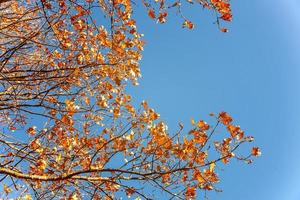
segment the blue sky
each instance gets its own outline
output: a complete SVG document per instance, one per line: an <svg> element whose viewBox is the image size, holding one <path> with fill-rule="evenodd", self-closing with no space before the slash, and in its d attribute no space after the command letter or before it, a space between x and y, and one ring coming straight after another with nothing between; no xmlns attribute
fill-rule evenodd
<svg viewBox="0 0 300 200"><path fill-rule="evenodd" d="M224 191L217 194L213 192L209 194L210 198L216 200L263 200L267 199L278 200L300 200L300 153L299 149L300 133L299 101L300 63L299 51L300 47L300 0L253 0L251 1L232 1L232 6L234 17L233 22L227 25L231 32L225 34L219 32L213 23L214 19L213 15L199 8L186 9L186 13L196 24L196 29L191 31L181 29L179 18L172 17L166 25L157 25L143 14L137 12L139 31L145 34L146 45L141 66L143 76L140 81L140 86L129 90L137 102L145 99L160 113L162 118L168 123L171 131L175 131L179 121L188 124L191 117L198 119L209 119L208 114L211 112L228 111L246 132L256 138L255 145L260 146L263 152L263 156L259 158L251 165L247 165L241 162L233 162L220 173L222 181L219 185Z"/></svg>

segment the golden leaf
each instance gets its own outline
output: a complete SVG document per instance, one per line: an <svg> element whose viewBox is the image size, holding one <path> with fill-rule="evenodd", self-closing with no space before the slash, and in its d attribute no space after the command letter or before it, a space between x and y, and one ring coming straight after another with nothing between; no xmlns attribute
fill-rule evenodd
<svg viewBox="0 0 300 200"><path fill-rule="evenodd" d="M210 172L214 172L214 170L216 166L215 162L211 163L209 166L209 170Z"/></svg>
<svg viewBox="0 0 300 200"><path fill-rule="evenodd" d="M9 188L5 183L3 187L5 193L7 194L11 192L13 191L11 190L13 189Z"/></svg>

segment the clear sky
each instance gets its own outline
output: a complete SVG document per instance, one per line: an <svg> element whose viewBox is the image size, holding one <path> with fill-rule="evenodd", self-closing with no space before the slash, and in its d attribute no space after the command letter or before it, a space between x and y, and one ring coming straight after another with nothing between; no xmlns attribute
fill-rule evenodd
<svg viewBox="0 0 300 200"><path fill-rule="evenodd" d="M247 133L254 136L256 140L254 145L261 146L263 155L251 165L247 165L241 162L233 162L220 173L222 181L219 185L224 191L216 195L213 191L207 196L215 200L300 200L300 115L300 88L300 0L245 0L231 2L235 20L227 26L231 31L225 34L218 31L217 27L213 24L214 18L212 14L199 8L186 11L196 23L196 29L191 31L181 29L179 19L172 18L166 25L157 25L143 14L139 14L138 25L140 32L145 34L146 45L141 67L143 76L140 81L140 86L129 90L138 102L145 99L159 112L172 131L176 130L178 121L188 124L191 117L198 119L209 119L208 114L211 112L228 111Z"/></svg>

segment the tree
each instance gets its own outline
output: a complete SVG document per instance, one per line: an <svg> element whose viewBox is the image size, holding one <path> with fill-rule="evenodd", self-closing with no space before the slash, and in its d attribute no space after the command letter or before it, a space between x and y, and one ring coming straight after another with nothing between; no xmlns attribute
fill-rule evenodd
<svg viewBox="0 0 300 200"><path fill-rule="evenodd" d="M220 26L220 21L230 21L232 17L229 3L225 0L171 1L157 0L153 1L107 0L57 0L18 1L2 0L0 3L0 51L1 59L0 120L2 128L0 139L0 179L5 195L28 199L114 199L127 195L139 199L157 199L155 191L161 191L171 198L185 199L196 198L196 191L217 190L215 185L219 180L215 167L219 162L228 163L232 158L252 163L251 157L261 155L260 150L255 146L247 156L239 156L234 152L244 143L253 141L253 137L245 135L239 126L233 124L231 116L224 111L216 115L210 114L216 121L215 125L210 125L202 120L192 120L192 128L183 135L183 125L179 124L178 133L168 133L166 124L159 119L159 114L148 106L144 100L139 107L134 107L131 102L131 96L126 93L126 84L137 85L140 75L139 62L144 43L132 16L137 4L143 4L150 18L160 23L165 23L169 11L175 10L183 21L182 27L191 29L195 26L184 15L182 7L184 3L199 4L217 14L216 22L221 32L228 32ZM224 126L227 131L223 139L212 141L216 128Z"/></svg>

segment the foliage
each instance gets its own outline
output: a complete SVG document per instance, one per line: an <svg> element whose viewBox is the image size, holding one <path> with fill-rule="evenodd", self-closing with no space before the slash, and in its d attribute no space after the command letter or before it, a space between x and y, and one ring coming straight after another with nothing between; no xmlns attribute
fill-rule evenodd
<svg viewBox="0 0 300 200"><path fill-rule="evenodd" d="M140 75L139 63L144 43L132 16L137 4L144 5L150 18L160 23L166 22L168 12L176 10L179 17L183 19L183 27L192 29L195 25L183 15L182 4L198 4L216 13L218 27L223 33L228 30L220 27L220 21L231 21L230 3L225 0L171 1L162 0L134 2L127 0L57 0L17 1L3 0L0 3L0 53L1 57L0 98L0 121L2 128L0 139L0 180L4 193L17 198L30 199L34 198L41 199L115 199L126 195L139 199L157 199L157 191L162 191L171 198L188 199L196 197L196 191L217 190L215 184L219 182L216 165L221 162L226 163L233 158L251 163L251 156L261 155L259 148L254 147L249 155L239 157L234 153L240 145L253 140L252 136L245 136L239 126L233 124L232 118L225 112L212 116L216 121L216 125L210 125L202 120L192 120L192 126L187 135L183 134L183 128L181 124L177 133L169 134L165 123L159 119L159 114L148 106L144 100L139 107L134 107L131 102L132 97L126 93L126 85L131 83L137 86ZM211 141L219 126L225 127L228 133L220 141ZM216 153L208 154L213 148Z"/></svg>

